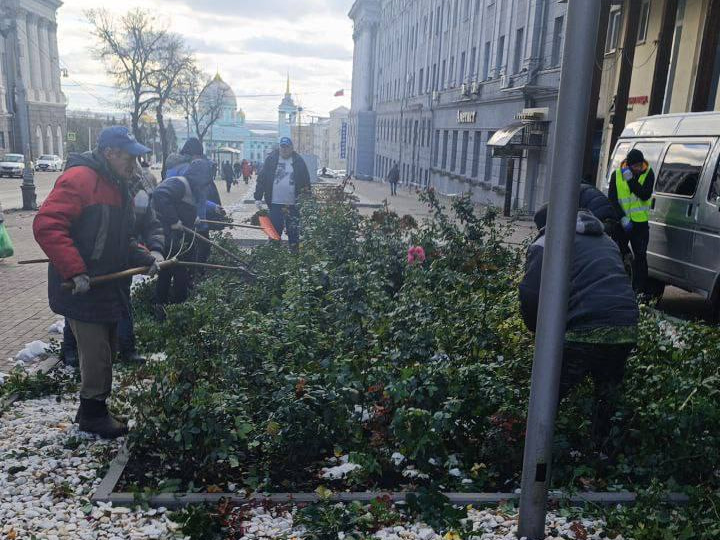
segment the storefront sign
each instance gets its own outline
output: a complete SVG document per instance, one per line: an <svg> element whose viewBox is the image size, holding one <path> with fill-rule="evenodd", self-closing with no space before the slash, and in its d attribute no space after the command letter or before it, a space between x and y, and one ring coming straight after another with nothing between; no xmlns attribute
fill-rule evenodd
<svg viewBox="0 0 720 540"><path fill-rule="evenodd" d="M649 103L649 96L634 96L628 98L628 105L637 105L635 104L645 105Z"/></svg>
<svg viewBox="0 0 720 540"><path fill-rule="evenodd" d="M457 118L457 124L471 124L476 122L477 115L477 111L458 111Z"/></svg>

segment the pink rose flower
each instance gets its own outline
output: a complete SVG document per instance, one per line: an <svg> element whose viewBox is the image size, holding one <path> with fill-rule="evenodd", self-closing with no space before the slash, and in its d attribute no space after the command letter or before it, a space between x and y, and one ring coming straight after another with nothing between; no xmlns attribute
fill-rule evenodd
<svg viewBox="0 0 720 540"><path fill-rule="evenodd" d="M426 259L426 255L423 246L413 246L408 249L407 258L408 264L423 263Z"/></svg>

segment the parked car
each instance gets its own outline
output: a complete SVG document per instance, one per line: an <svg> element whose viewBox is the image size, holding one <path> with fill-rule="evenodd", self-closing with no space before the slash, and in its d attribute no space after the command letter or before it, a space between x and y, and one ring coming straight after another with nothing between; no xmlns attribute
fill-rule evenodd
<svg viewBox="0 0 720 540"><path fill-rule="evenodd" d="M36 171L58 172L63 170L63 160L59 156L46 154L47 155L41 155L38 159L35 166Z"/></svg>
<svg viewBox="0 0 720 540"><path fill-rule="evenodd" d="M13 154L7 153L0 160L0 177L6 176L11 177L22 178L25 166L24 161L24 156L21 154Z"/></svg>
<svg viewBox="0 0 720 540"><path fill-rule="evenodd" d="M704 297L716 314L720 314L720 112L660 115L642 118L626 127L616 145L606 178L606 192L611 176L632 148L640 149L656 173L655 188L650 206L650 240L647 254L651 287L660 295L667 283Z"/></svg>

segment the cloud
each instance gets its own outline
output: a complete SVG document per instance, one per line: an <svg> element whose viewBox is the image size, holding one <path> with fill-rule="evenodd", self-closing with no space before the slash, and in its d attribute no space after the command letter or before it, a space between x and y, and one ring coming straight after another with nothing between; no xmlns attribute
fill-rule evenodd
<svg viewBox="0 0 720 540"><path fill-rule="evenodd" d="M249 52L263 52L294 57L305 57L347 61L352 60L352 52L334 43L327 43L312 41L285 40L270 36L265 37L258 37L249 39L244 42L244 48Z"/></svg>
<svg viewBox="0 0 720 540"><path fill-rule="evenodd" d="M352 21L346 16L354 0L260 0L134 0L125 0L121 3L105 5L112 14L120 15L138 6L158 14L158 23L172 32L179 33L193 50L202 68L212 76L217 70L238 96L238 105L244 109L249 120L273 120L277 117L278 95L284 92L286 75L289 70L294 98L313 114L324 114L341 105L349 106L349 94L352 72ZM116 102L123 96L110 88L115 83L106 73L104 65L92 56L91 48L96 43L83 13L87 8L98 6L96 0L66 0L58 12L58 39L61 61L69 70L71 79L63 79L70 109L117 110L117 106L110 106L108 101ZM345 87L346 98L333 98L334 91ZM251 97L260 94L270 97Z"/></svg>
<svg viewBox="0 0 720 540"><path fill-rule="evenodd" d="M310 0L296 1L288 0L264 0L260 1L254 0L214 0L210 2L203 0L179 0L193 10L209 12L225 16L238 17L251 16L256 19L256 23L261 25L266 24L267 20L279 19L284 20L293 20L310 18L319 14L327 14L337 16L346 16L353 4L353 0Z"/></svg>

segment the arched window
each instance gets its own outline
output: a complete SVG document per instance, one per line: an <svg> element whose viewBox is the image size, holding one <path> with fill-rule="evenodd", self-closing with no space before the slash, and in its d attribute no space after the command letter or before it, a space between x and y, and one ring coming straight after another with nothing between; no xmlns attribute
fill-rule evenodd
<svg viewBox="0 0 720 540"><path fill-rule="evenodd" d="M57 126L56 131L56 152L58 156L62 159L64 158L64 139L62 130L61 126Z"/></svg>
<svg viewBox="0 0 720 540"><path fill-rule="evenodd" d="M46 149L48 154L54 154L54 136L52 130L52 128L49 124L46 129Z"/></svg>
<svg viewBox="0 0 720 540"><path fill-rule="evenodd" d="M38 125L36 128L36 138L37 154L36 158L45 153L45 149L44 144L42 128Z"/></svg>

